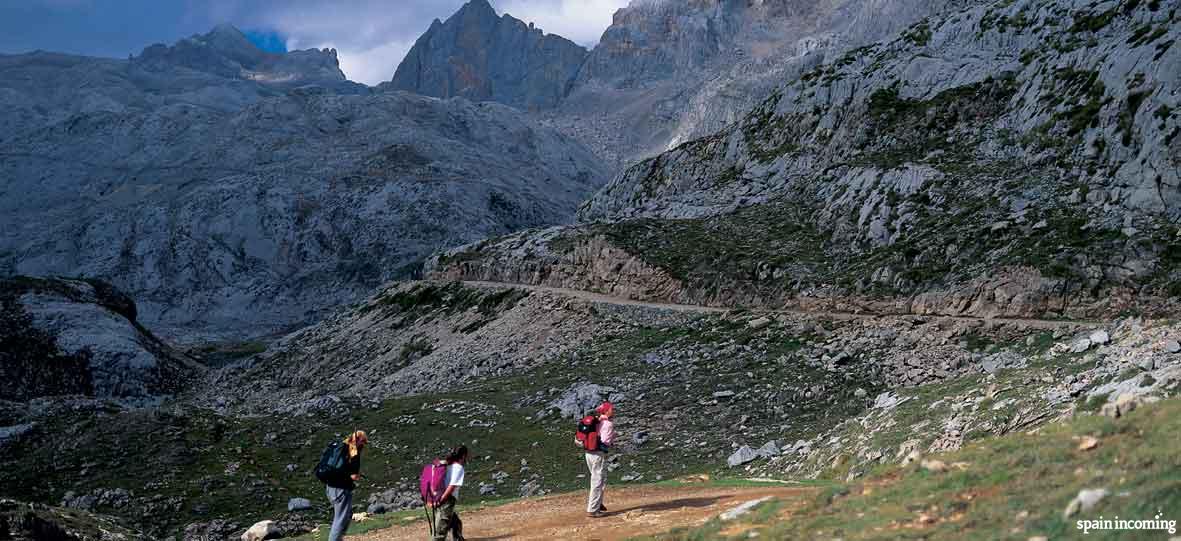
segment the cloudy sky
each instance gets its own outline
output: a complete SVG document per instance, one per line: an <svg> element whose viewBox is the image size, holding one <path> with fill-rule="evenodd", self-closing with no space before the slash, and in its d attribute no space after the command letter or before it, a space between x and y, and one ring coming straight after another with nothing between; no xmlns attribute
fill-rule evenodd
<svg viewBox="0 0 1181 541"><path fill-rule="evenodd" d="M372 85L390 79L400 59L434 18L445 19L467 0L7 0L0 0L0 53L28 52L36 49L121 58L137 53L151 43L170 43L187 36L205 32L218 23L232 23L258 39L285 44L288 49L336 47L343 70L350 79ZM613 11L628 4L628 0L489 0L499 13L507 13L584 45L593 45L610 23Z"/></svg>

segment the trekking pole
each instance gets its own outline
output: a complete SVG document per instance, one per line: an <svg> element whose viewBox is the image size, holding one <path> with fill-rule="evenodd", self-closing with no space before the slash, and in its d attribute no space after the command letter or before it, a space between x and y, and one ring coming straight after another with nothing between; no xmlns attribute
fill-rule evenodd
<svg viewBox="0 0 1181 541"><path fill-rule="evenodd" d="M432 518L429 504L424 499L424 512L428 521L428 527L430 534L433 540L435 535L433 518Z"/></svg>

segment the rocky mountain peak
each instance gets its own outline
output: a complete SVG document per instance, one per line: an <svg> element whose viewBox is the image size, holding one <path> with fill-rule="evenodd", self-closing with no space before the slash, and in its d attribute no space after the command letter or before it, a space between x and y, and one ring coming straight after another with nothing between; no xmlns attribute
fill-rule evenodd
<svg viewBox="0 0 1181 541"><path fill-rule="evenodd" d="M458 14L463 14L463 16L486 18L499 18L491 4L486 0L471 0L459 9Z"/></svg>
<svg viewBox="0 0 1181 541"><path fill-rule="evenodd" d="M435 21L417 41L385 87L391 90L403 90L443 98L459 96L476 101L495 101L525 109L545 109L554 107L567 92L587 54L585 48L557 35L546 35L542 30L506 14L500 17L486 0L471 0L444 22Z"/></svg>
<svg viewBox="0 0 1181 541"><path fill-rule="evenodd" d="M334 49L312 49L282 53L273 53L262 50L253 43L235 25L219 24L206 34L195 35L179 41L173 45L155 44L145 48L139 56L132 59L133 65L148 71L160 72L180 67L232 79L246 79L266 83L287 83L304 84L317 82L336 83L346 81Z"/></svg>

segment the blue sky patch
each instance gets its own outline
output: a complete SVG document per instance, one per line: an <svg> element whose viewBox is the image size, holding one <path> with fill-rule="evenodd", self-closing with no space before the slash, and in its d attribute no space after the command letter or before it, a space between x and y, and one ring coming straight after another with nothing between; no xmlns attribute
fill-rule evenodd
<svg viewBox="0 0 1181 541"><path fill-rule="evenodd" d="M277 32L265 30L243 30L244 35L257 47L265 51L273 53L283 53L287 52L286 41L285 37Z"/></svg>

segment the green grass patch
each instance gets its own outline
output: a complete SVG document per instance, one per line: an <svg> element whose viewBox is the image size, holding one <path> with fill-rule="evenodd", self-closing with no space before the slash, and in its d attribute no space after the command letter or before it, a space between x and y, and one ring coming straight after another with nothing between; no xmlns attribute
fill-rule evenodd
<svg viewBox="0 0 1181 541"><path fill-rule="evenodd" d="M851 540L903 539L947 539L962 540L1025 539L1039 534L1053 539L1082 537L1075 520L1108 517L1151 519L1158 513L1171 520L1181 507L1181 456L1176 451L1175 435L1181 428L1181 397L1138 409L1120 420L1083 414L1068 422L1050 425L1036 433L1016 433L971 443L958 451L938 457L947 463L966 462L966 467L935 474L913 467L892 466L860 482L828 489L787 521L778 522L775 516L755 515L764 519L755 523L762 539L794 539L839 538ZM1104 487L1111 493L1092 510L1070 518L1062 516L1067 504L1081 489ZM1168 536L1164 531L1092 531L1087 538L1108 539L1161 539ZM660 539L724 539L715 523L699 528L676 532ZM1078 437L1098 434L1101 445L1090 451L1078 450Z"/></svg>

